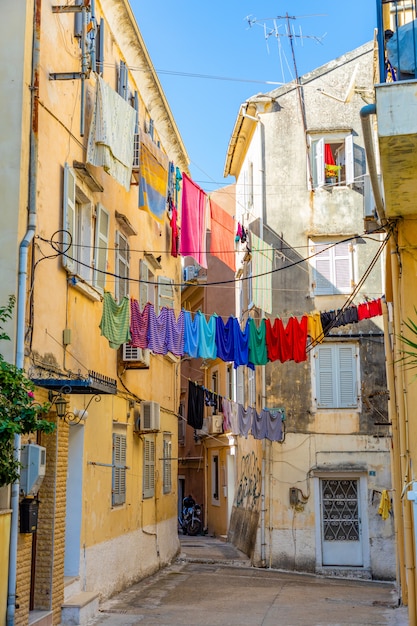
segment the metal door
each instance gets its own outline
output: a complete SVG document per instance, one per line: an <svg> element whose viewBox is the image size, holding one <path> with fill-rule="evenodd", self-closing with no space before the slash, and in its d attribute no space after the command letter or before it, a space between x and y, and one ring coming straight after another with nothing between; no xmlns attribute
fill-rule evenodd
<svg viewBox="0 0 417 626"><path fill-rule="evenodd" d="M363 566L363 557L360 516L359 479L332 479L321 479L321 518L322 552L322 565L327 566Z"/></svg>

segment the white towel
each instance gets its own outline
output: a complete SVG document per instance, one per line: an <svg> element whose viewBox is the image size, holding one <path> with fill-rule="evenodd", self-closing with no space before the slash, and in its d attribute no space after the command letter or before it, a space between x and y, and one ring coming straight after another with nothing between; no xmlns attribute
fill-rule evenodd
<svg viewBox="0 0 417 626"><path fill-rule="evenodd" d="M127 102L97 74L96 99L90 129L87 148L87 162L97 166L102 166L106 172L114 178L129 191L132 173L136 112L134 108Z"/></svg>
<svg viewBox="0 0 417 626"><path fill-rule="evenodd" d="M253 284L253 303L263 311L267 313L272 313L272 275L274 252L272 247L252 233L251 234L252 268Z"/></svg>

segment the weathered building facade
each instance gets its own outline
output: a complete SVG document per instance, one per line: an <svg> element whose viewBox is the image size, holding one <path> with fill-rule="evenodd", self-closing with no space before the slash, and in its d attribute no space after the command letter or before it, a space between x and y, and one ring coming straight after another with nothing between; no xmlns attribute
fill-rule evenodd
<svg viewBox="0 0 417 626"><path fill-rule="evenodd" d="M187 154L128 2L122 0L79 2L57 6L43 0L22 3L5 2L1 27L0 100L2 136L0 185L4 193L0 233L2 277L0 302L5 303L10 293L17 295L17 310L9 331L11 338L8 360L24 368L36 385L35 401L51 401L50 419L56 422L55 434L39 437L35 443L46 449L46 473L38 493L19 494L18 485L0 501L4 509L0 533L7 538L9 520L11 528L7 624L38 624L83 623L96 611L99 600L156 571L178 552L176 470L171 458L177 457L177 412L179 404L179 358L129 347L126 323L132 298L142 306L150 301L157 313L165 306L180 313L181 262L171 251L172 232L165 198L155 213L152 201L139 195L144 175L143 153L150 155L149 175L168 179L168 169L188 170ZM37 527L19 533L19 504L25 494L38 504ZM6 623L4 580L1 576L0 624Z"/></svg>
<svg viewBox="0 0 417 626"><path fill-rule="evenodd" d="M364 146L359 111L373 92L373 46L369 43L276 90L249 98L240 108L226 156L225 174L236 176L236 216L242 226L248 229L250 242L242 245L240 271L249 278L239 291L237 315L243 322L249 315L260 325L262 318L280 319L285 326L292 317L328 313L333 320L315 342L309 337L306 359L270 362L246 376L244 405L255 403L258 412L264 407L282 409L285 415L285 439L281 442L253 442L253 466L244 480L252 489L246 499L245 511L236 500L231 538L239 545L254 544L253 557L255 564L307 571L394 580L396 573L392 516L384 521L378 513L381 495L391 490L390 449L382 317L337 322L346 308L379 299L383 292L382 256L384 233L364 237L364 208L370 199ZM269 285L253 273L253 234L260 239L260 247L270 251ZM258 289L272 293L268 309L263 308ZM248 441L242 441L242 457L248 457Z"/></svg>

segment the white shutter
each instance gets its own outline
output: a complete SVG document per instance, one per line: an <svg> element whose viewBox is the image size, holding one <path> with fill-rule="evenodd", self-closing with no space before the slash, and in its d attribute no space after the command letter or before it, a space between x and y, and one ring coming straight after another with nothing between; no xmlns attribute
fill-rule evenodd
<svg viewBox="0 0 417 626"><path fill-rule="evenodd" d="M116 281L115 298L120 303L123 297L128 295L129 289L129 245L127 240L118 230L116 233L116 274L117 276Z"/></svg>
<svg viewBox="0 0 417 626"><path fill-rule="evenodd" d="M68 247L71 241L75 244L76 229L75 224L76 198L76 192L75 175L73 171L67 163L65 163L64 172L63 203L63 230L67 232L63 232L63 249L62 262L67 271L71 273L75 273L77 264L75 250L74 246Z"/></svg>
<svg viewBox="0 0 417 626"><path fill-rule="evenodd" d="M328 247L332 244L330 242L325 244L314 244L313 248L315 255L312 261L314 269L313 273L314 291L315 295L330 295L334 293L334 287L332 283L332 247Z"/></svg>
<svg viewBox="0 0 417 626"><path fill-rule="evenodd" d="M144 437L144 464L143 487L143 498L149 498L154 496L155 486L155 442L153 438L149 437Z"/></svg>
<svg viewBox="0 0 417 626"><path fill-rule="evenodd" d="M172 309L174 308L174 299L173 280L170 278L162 276L159 276L157 280L158 280L158 307L159 311L164 307Z"/></svg>
<svg viewBox="0 0 417 626"><path fill-rule="evenodd" d="M236 402L245 405L244 388L244 366L239 366L236 370Z"/></svg>
<svg viewBox="0 0 417 626"><path fill-rule="evenodd" d="M334 364L334 357L333 350L334 346L320 346L317 348L316 359L316 388L317 406L321 408L331 408L337 406L336 399L337 395Z"/></svg>
<svg viewBox="0 0 417 626"><path fill-rule="evenodd" d="M334 282L338 292L345 294L350 293L352 289L352 258L350 250L352 245L348 242L338 243L333 249L334 261Z"/></svg>
<svg viewBox="0 0 417 626"><path fill-rule="evenodd" d="M316 186L319 187L323 186L325 183L325 166L324 157L325 147L324 138L320 138L315 144L315 154L316 176Z"/></svg>
<svg viewBox="0 0 417 626"><path fill-rule="evenodd" d="M352 133L345 138L345 167L346 185L350 185L354 183L354 156L353 137Z"/></svg>
<svg viewBox="0 0 417 626"><path fill-rule="evenodd" d="M353 346L344 345L339 347L338 353L339 381L340 394L339 403L339 407L346 408L357 406L356 385L356 374L355 351Z"/></svg>
<svg viewBox="0 0 417 626"><path fill-rule="evenodd" d="M105 288L106 277L105 273L107 269L108 247L109 225L110 218L108 213L100 203L97 207L96 230L95 235L95 248L94 265L95 269L94 274L94 286L101 290L103 292Z"/></svg>

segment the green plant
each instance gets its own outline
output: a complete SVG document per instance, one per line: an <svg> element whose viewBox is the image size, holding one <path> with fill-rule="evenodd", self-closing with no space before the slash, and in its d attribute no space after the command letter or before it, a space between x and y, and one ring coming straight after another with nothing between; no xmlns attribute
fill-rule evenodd
<svg viewBox="0 0 417 626"><path fill-rule="evenodd" d="M55 425L47 420L40 417L49 411L49 403L40 404L34 401L34 385L27 377L23 370L5 361L4 357L0 353L0 487L15 482L19 474L19 464L14 455L14 435L33 433L37 431L48 433L54 431ZM0 340L10 340L9 336L3 330L4 323L12 317L15 300L14 296L10 296L7 306L0 307Z"/></svg>
<svg viewBox="0 0 417 626"><path fill-rule="evenodd" d="M338 177L339 172L342 166L336 165L325 164L325 177L327 178Z"/></svg>
<svg viewBox="0 0 417 626"><path fill-rule="evenodd" d="M399 338L408 349L402 349L401 351L403 355L398 361L405 363L403 364L412 369L417 367L417 324L410 318L408 318L408 321L404 321L405 326L408 328L415 337L415 339L410 338L405 336L406 335L401 334ZM414 309L417 315L416 306Z"/></svg>

